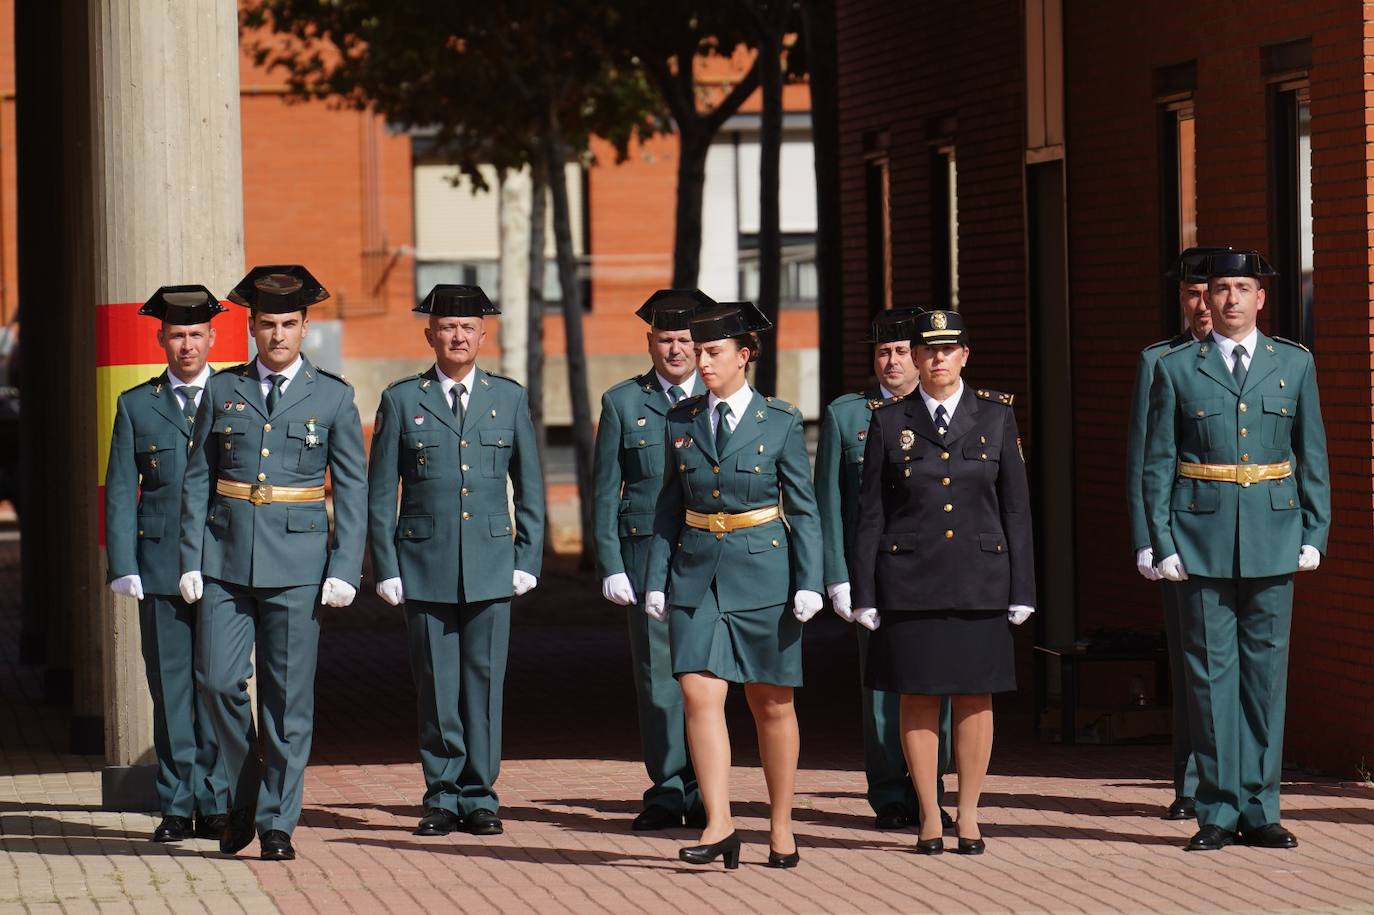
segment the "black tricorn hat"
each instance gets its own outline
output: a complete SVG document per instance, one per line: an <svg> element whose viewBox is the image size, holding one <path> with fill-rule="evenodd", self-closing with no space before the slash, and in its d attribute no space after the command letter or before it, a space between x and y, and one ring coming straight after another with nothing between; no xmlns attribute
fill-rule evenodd
<svg viewBox="0 0 1374 915"><path fill-rule="evenodd" d="M914 319L926 310L920 307L903 307L884 310L875 317L872 323L869 337L862 342L875 345L912 339L914 335Z"/></svg>
<svg viewBox="0 0 1374 915"><path fill-rule="evenodd" d="M1232 245L1222 246L1200 246L1190 247L1181 252L1166 273L1166 277L1183 282L1203 282L1193 279L1200 264L1210 255L1233 251Z"/></svg>
<svg viewBox="0 0 1374 915"><path fill-rule="evenodd" d="M636 310L636 315L655 329L670 331L688 330L693 316L700 310L712 308L719 303L697 288L685 289L660 289L650 296L640 308Z"/></svg>
<svg viewBox="0 0 1374 915"><path fill-rule="evenodd" d="M253 267L228 295L230 301L253 310L274 314L281 314L304 310L329 297L328 293L306 268L300 265L268 265Z"/></svg>
<svg viewBox="0 0 1374 915"><path fill-rule="evenodd" d="M139 310L139 315L152 316L170 325L194 325L209 322L215 315L228 310L206 286L196 284L161 286Z"/></svg>
<svg viewBox="0 0 1374 915"><path fill-rule="evenodd" d="M1196 265L1188 276L1189 281L1198 283L1205 282L1214 277L1248 277L1260 279L1279 275L1256 250L1236 250L1208 254Z"/></svg>
<svg viewBox="0 0 1374 915"><path fill-rule="evenodd" d="M913 344L935 346L950 344L967 345L967 334L962 316L958 311L931 310L914 317L914 327Z"/></svg>
<svg viewBox="0 0 1374 915"><path fill-rule="evenodd" d="M493 304L480 286L455 284L438 284L433 287L425 298L412 311L416 313L444 317L481 317L500 314L500 310Z"/></svg>
<svg viewBox="0 0 1374 915"><path fill-rule="evenodd" d="M691 320L690 327L692 341L702 343L731 338L752 332L770 330L774 324L751 302L739 302L723 302L713 307L699 311Z"/></svg>

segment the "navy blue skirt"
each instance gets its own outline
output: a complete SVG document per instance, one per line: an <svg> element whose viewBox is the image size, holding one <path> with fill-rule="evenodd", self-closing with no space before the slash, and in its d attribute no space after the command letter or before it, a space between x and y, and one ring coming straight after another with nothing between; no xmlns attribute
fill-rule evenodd
<svg viewBox="0 0 1374 915"><path fill-rule="evenodd" d="M911 612L882 610L880 627L870 635L863 683L868 688L897 693L937 696L1005 692L1016 689L1012 633L1006 610L985 611L957 610Z"/></svg>

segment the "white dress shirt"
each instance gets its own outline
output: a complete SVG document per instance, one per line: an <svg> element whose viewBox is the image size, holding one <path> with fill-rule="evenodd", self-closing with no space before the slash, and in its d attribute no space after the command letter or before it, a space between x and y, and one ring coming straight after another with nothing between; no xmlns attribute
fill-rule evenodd
<svg viewBox="0 0 1374 915"><path fill-rule="evenodd" d="M194 404L198 407L211 373L211 368L207 363L193 381L185 382L169 369L168 374L168 381L172 386L177 402L185 411L186 399L178 389L186 384L199 388L193 399Z"/></svg>
<svg viewBox="0 0 1374 915"><path fill-rule="evenodd" d="M461 398L462 408L466 411L472 391L473 378L476 368L475 361L469 368L466 374L460 379L453 379L449 377L435 363L435 372L441 384L446 403L451 407L453 403L452 394L453 387L459 383L463 384L464 388Z"/></svg>
<svg viewBox="0 0 1374 915"><path fill-rule="evenodd" d="M943 401L936 400L918 386L918 391L933 421L938 406L944 406L947 417L947 422L951 421L964 392L964 385L961 379L958 387L952 395Z"/></svg>
<svg viewBox="0 0 1374 915"><path fill-rule="evenodd" d="M684 399L692 396L698 380L698 374L694 371L684 382L678 385L684 392ZM664 394L669 398L670 404L673 403L671 396L667 390L674 384L655 369L655 374L658 382Z"/></svg>
<svg viewBox="0 0 1374 915"><path fill-rule="evenodd" d="M747 410L754 395L753 389L746 382L738 391L723 400L729 407L728 422L731 433L735 430ZM715 409L722 399L711 393L708 397L708 409L710 413L711 432L716 434L719 416Z"/></svg>
<svg viewBox="0 0 1374 915"><path fill-rule="evenodd" d="M292 364L276 372L268 368L259 360L255 360L263 395L265 399L272 388L272 383L269 376L276 374L284 375L286 379L282 384L280 389L283 394L303 365L303 361L299 354Z"/></svg>
<svg viewBox="0 0 1374 915"><path fill-rule="evenodd" d="M1244 345L1246 352L1242 359L1243 366L1248 371L1252 361L1258 337L1258 331L1255 327L1244 339L1237 341L1219 334L1214 330L1212 334L1212 339L1220 349L1227 369L1233 371L1234 361L1234 350L1237 345Z"/></svg>

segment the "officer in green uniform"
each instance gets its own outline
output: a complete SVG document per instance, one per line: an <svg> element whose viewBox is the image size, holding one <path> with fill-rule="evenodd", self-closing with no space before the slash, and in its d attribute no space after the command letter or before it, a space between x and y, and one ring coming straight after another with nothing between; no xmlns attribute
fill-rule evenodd
<svg viewBox="0 0 1374 915"><path fill-rule="evenodd" d="M686 743L681 692L672 672L667 623L651 620L643 612L644 579L653 526L653 515L664 468L665 415L678 401L702 393L689 326L694 311L717 304L698 289L656 291L636 313L651 327L646 335L652 366L645 374L619 383L604 393L596 440L594 530L603 597L626 607L643 757L651 783L643 796L643 808L631 824L635 831L651 831L682 825L704 827L704 815Z"/></svg>
<svg viewBox="0 0 1374 915"><path fill-rule="evenodd" d="M307 308L329 296L303 266L256 266L229 295L230 301L246 307L259 354L252 362L213 375L202 398L183 487L180 592L189 603L200 600L195 671L223 756L232 807L220 844L224 853L234 853L252 841L255 825L264 860L289 860L296 856L290 838L300 814L304 774L313 735L314 686L321 608L349 606L359 583L366 528L365 456L353 390L342 378L314 366L299 351L308 326ZM255 645L264 758L259 765L247 684ZM333 525L326 510L324 487L326 468L333 484Z"/></svg>
<svg viewBox="0 0 1374 915"><path fill-rule="evenodd" d="M874 346L874 372L878 383L860 394L843 394L827 407L820 430L816 453L814 482L824 541L824 574L826 589L836 613L847 622L853 622L847 557L850 551L857 512L865 442L874 408L888 398L908 396L917 386L917 372L911 357L912 318L923 309L907 308L884 311L873 320L869 342ZM876 815L875 828L882 830L902 829L919 823L918 803L902 747L899 725L900 695L862 688L864 759L869 802ZM941 708L940 773L948 772L950 764L951 705L946 699ZM870 630L864 625L857 626L861 673L866 661ZM953 826L953 819L942 808L941 816L944 826ZM943 801L943 782L938 787Z"/></svg>
<svg viewBox="0 0 1374 915"><path fill-rule="evenodd" d="M479 286L438 285L414 310L429 317L425 336L437 359L431 370L396 381L383 392L375 421L369 468L369 517L372 556L378 594L391 605L405 605L411 667L417 691L421 764L426 783L424 816L416 829L419 835L445 835L460 827L477 836L502 833L494 787L500 767L503 688L509 642L511 599L534 589L541 569L545 516L542 475L525 390L516 382L480 369L476 363L484 335L484 316L499 313ZM514 488L514 524L507 503L507 478Z"/></svg>
<svg viewBox="0 0 1374 915"><path fill-rule="evenodd" d="M167 370L119 395L106 474L105 530L110 590L138 600L142 650L153 707L153 731L157 770L157 791L163 818L153 834L154 842L175 842L192 836L218 838L225 826L228 794L214 734L194 681L195 610L177 593L180 568L178 549L182 483L197 407L212 373L207 360L215 335L211 320L225 309L204 285L162 286L138 312L161 321L156 337L167 358Z"/></svg>
<svg viewBox="0 0 1374 915"><path fill-rule="evenodd" d="M1280 785L1294 571L1315 570L1326 547L1330 522L1330 492L1326 445L1313 359L1302 345L1260 333L1255 323L1267 297L1260 278L1275 275L1257 251L1209 254L1194 275L1206 279L1212 322L1211 337L1167 351L1158 360L1151 389L1143 488L1151 541L1161 574L1177 586L1191 730L1197 769L1196 811L1200 828L1187 845L1188 850L1215 850L1237 841L1266 848L1294 848L1298 840L1280 824Z"/></svg>
<svg viewBox="0 0 1374 915"><path fill-rule="evenodd" d="M1232 250L1226 247L1191 247L1182 252L1167 275L1178 283L1178 301L1187 329L1171 338L1147 346L1141 353L1138 363L1127 442L1127 506L1137 570L1147 581L1160 581L1161 577L1155 567L1146 519L1142 483L1149 395L1155 365L1161 355L1169 350L1207 337L1212 329L1205 282L1192 282L1190 276L1207 255ZM1170 670L1172 705L1172 763L1174 798L1163 816L1169 820L1189 820L1195 817L1196 766L1189 737L1184 666L1179 628L1176 592L1172 583L1164 582L1161 586Z"/></svg>

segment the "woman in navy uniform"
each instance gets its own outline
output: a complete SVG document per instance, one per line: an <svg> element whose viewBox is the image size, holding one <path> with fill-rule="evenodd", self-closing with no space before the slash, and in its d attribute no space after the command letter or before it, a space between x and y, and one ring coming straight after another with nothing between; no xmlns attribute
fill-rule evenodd
<svg viewBox="0 0 1374 915"><path fill-rule="evenodd" d="M704 865L723 855L726 869L738 867L741 839L732 824L729 801L730 742L723 710L730 683L741 683L755 720L771 808L769 867L794 867L800 859L790 825L799 742L792 688L801 685L801 625L821 608L822 541L800 411L779 399L763 397L747 384L746 369L759 354L758 332L773 326L751 303L727 303L698 313L690 327L702 380L710 393L680 401L667 415L665 474L657 504L647 577L645 612L656 620L668 619L673 672L683 691L688 743L708 821L700 845L680 849L681 860Z"/></svg>
<svg viewBox="0 0 1374 915"><path fill-rule="evenodd" d="M991 693L1014 690L1015 677L1010 623L1018 625L1031 615L1035 599L1032 532L1026 471L1009 394L966 388L960 376L969 354L961 314L936 310L916 317L914 343L919 386L909 397L893 399L874 410L867 438L851 573L855 616L874 625L865 677L867 688L902 693L900 720L903 743L922 811L935 811L940 697L952 696L959 793L958 852L979 855L985 848L977 823L977 802L989 762L993 731ZM917 852L928 855L944 851L939 818L922 816Z"/></svg>

